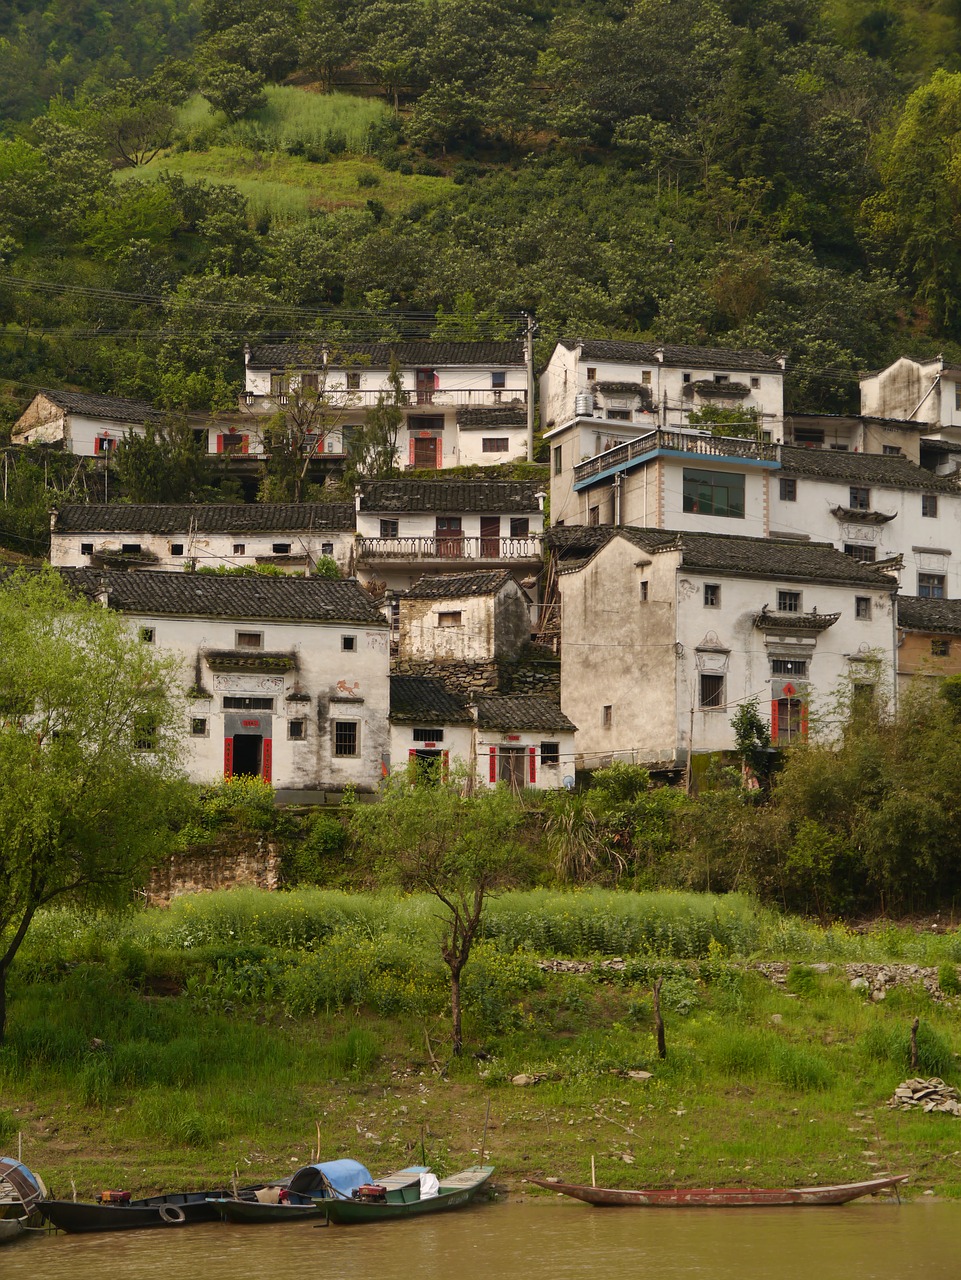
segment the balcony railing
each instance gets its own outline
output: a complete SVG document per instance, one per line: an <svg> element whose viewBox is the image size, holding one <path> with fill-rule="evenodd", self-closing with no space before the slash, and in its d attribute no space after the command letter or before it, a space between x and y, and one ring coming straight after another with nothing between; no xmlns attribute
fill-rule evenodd
<svg viewBox="0 0 961 1280"><path fill-rule="evenodd" d="M772 443L760 442L753 438L716 436L689 431L655 430L627 443L617 446L575 466L574 471L575 484L620 467L659 450L666 450L710 457L736 457L757 461L778 461L778 446Z"/></svg>
<svg viewBox="0 0 961 1280"><path fill-rule="evenodd" d="M361 537L358 541L359 559L371 561L420 561L424 560L469 561L506 561L537 560L541 559L541 535L531 535L524 537L458 537L449 533L435 536L384 538Z"/></svg>
<svg viewBox="0 0 961 1280"><path fill-rule="evenodd" d="M417 388L404 391L401 402L406 407L438 406L489 407L519 407L527 404L527 391L522 388ZM353 409L363 410L377 404L379 396L388 394L382 389L355 390L329 386L321 398L329 404L330 411L339 413ZM263 394L247 391L239 396L240 408L257 413L273 413L286 407L296 400L296 392Z"/></svg>

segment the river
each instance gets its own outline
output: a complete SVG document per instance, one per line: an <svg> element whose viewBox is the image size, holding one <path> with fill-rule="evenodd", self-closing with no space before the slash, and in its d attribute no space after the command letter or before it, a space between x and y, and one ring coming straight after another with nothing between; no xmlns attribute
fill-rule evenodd
<svg viewBox="0 0 961 1280"><path fill-rule="evenodd" d="M446 1215L372 1226L348 1227L212 1225L84 1236L40 1236L1 1248L1 1280L311 1280L594 1280L842 1280L957 1280L961 1275L961 1203L866 1203L834 1208L701 1210L594 1209L576 1202L539 1200L480 1205Z"/></svg>

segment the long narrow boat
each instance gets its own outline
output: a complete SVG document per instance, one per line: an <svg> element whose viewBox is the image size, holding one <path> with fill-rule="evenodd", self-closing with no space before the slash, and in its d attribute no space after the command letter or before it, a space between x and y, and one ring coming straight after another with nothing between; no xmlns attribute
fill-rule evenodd
<svg viewBox="0 0 961 1280"><path fill-rule="evenodd" d="M896 1188L907 1179L908 1175L896 1175L861 1182L824 1186L788 1189L747 1188L731 1187L651 1189L633 1190L594 1187L540 1179L529 1179L537 1185L600 1207L615 1206L657 1207L744 1207L809 1206L846 1204L861 1197Z"/></svg>
<svg viewBox="0 0 961 1280"><path fill-rule="evenodd" d="M350 1196L353 1190L371 1182L371 1174L366 1167L350 1158L304 1166L283 1183L239 1192L237 1197L212 1199L211 1203L224 1220L232 1223L255 1224L290 1223L324 1217L324 1201L334 1196Z"/></svg>
<svg viewBox="0 0 961 1280"><path fill-rule="evenodd" d="M0 1218L0 1245L9 1242L21 1235L25 1231L24 1219L18 1218Z"/></svg>
<svg viewBox="0 0 961 1280"><path fill-rule="evenodd" d="M494 1166L473 1166L438 1183L426 1168L412 1167L379 1179L375 1186L361 1188L349 1198L336 1198L323 1202L328 1221L338 1224L355 1224L379 1222L457 1209L471 1202L494 1172Z"/></svg>
<svg viewBox="0 0 961 1280"><path fill-rule="evenodd" d="M219 1215L211 1200L231 1196L229 1188L205 1191L174 1193L120 1203L97 1203L50 1199L41 1201L37 1207L49 1223L63 1231L75 1233L183 1226L203 1222L217 1221Z"/></svg>

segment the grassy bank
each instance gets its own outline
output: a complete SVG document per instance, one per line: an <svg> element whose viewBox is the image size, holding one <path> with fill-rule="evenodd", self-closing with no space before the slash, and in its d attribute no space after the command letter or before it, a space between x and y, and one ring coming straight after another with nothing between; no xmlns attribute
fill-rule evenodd
<svg viewBox="0 0 961 1280"><path fill-rule="evenodd" d="M883 1169L911 1172L914 1189L961 1197L961 1122L951 1116L893 1112L884 1103L909 1070L908 1029L913 1016L921 1017L919 1073L959 1082L957 1012L918 986L895 986L880 1003L851 988L842 960L905 961L941 966L944 986L957 985L958 937L891 929L862 936L778 917L742 899L691 895L539 892L505 895L493 904L487 936L464 973L469 1053L439 1076L432 1061L445 1062L445 982L435 949L437 921L429 899L307 891L279 896L237 891L178 901L171 909L88 923L58 912L39 922L13 983L7 1044L0 1051L0 1147L13 1150L22 1129L25 1158L61 1192L118 1184L134 1190L221 1182L239 1168L242 1179L275 1174L307 1159L319 1125L323 1155L352 1154L379 1172L420 1156L422 1133L428 1159L446 1169L469 1163L479 1145L487 1099L492 1099L489 1150L503 1180L516 1187L528 1173L587 1179L594 1154L600 1180L617 1184L829 1182L862 1178ZM626 963L585 973L541 971L538 957L608 958L614 954ZM669 1056L657 1060L652 1037L651 983L661 974ZM790 962L786 986L778 987L751 966L762 959ZM526 1087L510 1083L520 1073L538 1078ZM625 1075L650 1070L647 1081Z"/></svg>

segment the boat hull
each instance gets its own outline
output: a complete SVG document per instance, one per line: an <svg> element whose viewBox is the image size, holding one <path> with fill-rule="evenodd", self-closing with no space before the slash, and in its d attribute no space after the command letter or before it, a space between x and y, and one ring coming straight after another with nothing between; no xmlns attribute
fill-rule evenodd
<svg viewBox="0 0 961 1280"><path fill-rule="evenodd" d="M249 1224L273 1224L290 1223L322 1218L324 1214L323 1202L307 1204L269 1204L231 1199L219 1199L211 1202L216 1210L219 1217L230 1223Z"/></svg>
<svg viewBox="0 0 961 1280"><path fill-rule="evenodd" d="M594 1187L535 1179L530 1180L537 1185L600 1207L628 1206L653 1208L706 1207L774 1207L836 1205L848 1203L863 1196L897 1188L907 1178L906 1174L862 1182L830 1186L786 1189L742 1188L684 1188L631 1190Z"/></svg>
<svg viewBox="0 0 961 1280"><path fill-rule="evenodd" d="M211 1201L229 1196L230 1192L223 1188L204 1192L180 1193L152 1197L123 1204L102 1204L55 1200L43 1200L38 1207L47 1221L64 1232L77 1233L156 1228L176 1228L198 1223L216 1221L220 1215Z"/></svg>
<svg viewBox="0 0 961 1280"><path fill-rule="evenodd" d="M463 1207L473 1201L492 1175L494 1168L485 1166L465 1171L447 1188L442 1182L438 1195L426 1199L373 1202L350 1199L333 1199L322 1203L328 1221L339 1225L370 1224L448 1211Z"/></svg>
<svg viewBox="0 0 961 1280"><path fill-rule="evenodd" d="M0 1218L0 1244L8 1243L23 1234L25 1227L24 1220L19 1218Z"/></svg>

